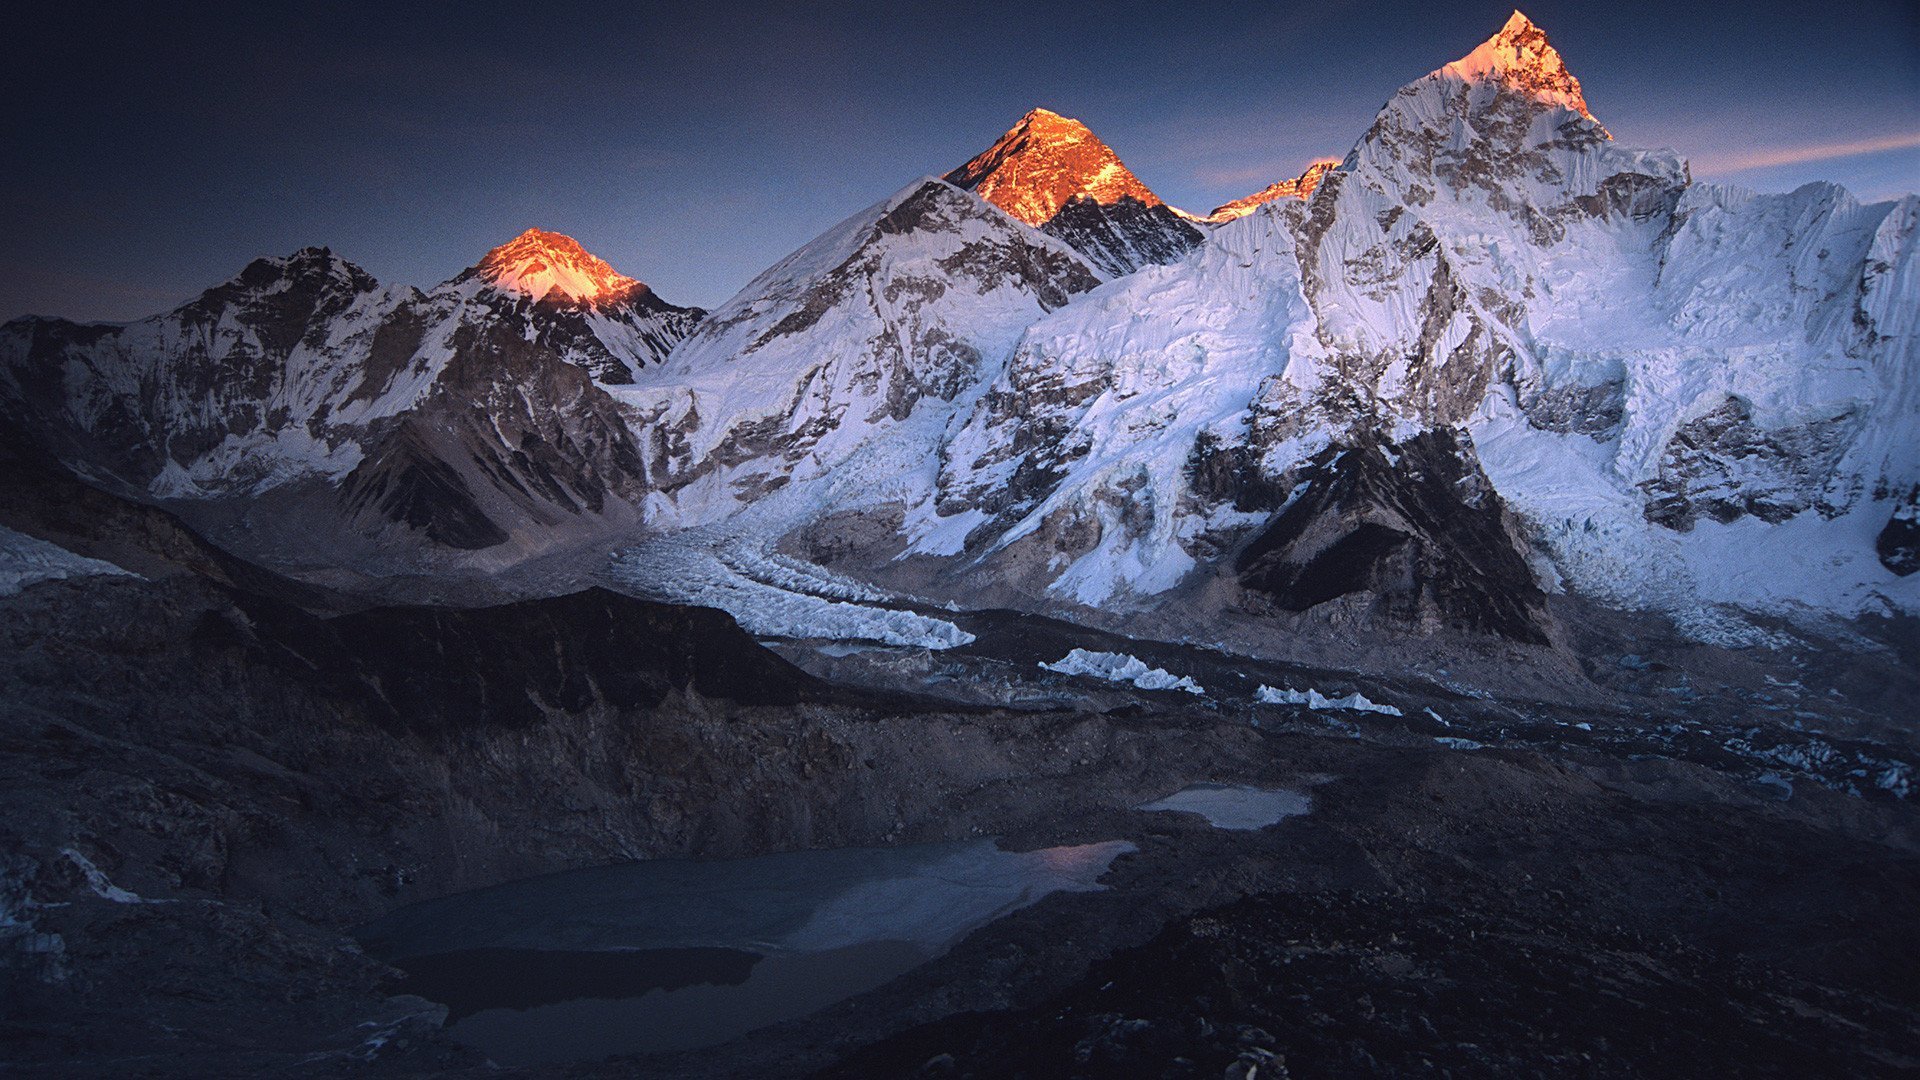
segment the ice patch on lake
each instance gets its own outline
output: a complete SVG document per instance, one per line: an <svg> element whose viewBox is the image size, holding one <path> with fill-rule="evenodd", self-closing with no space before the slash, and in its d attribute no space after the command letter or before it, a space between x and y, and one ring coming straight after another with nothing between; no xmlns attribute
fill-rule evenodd
<svg viewBox="0 0 1920 1080"><path fill-rule="evenodd" d="M1311 800L1307 795L1289 790L1201 783L1192 785L1164 798L1138 806L1138 810L1154 812L1168 811L1193 813L1203 816L1213 827L1232 830L1255 830L1275 824L1289 817L1303 815L1311 811Z"/></svg>
<svg viewBox="0 0 1920 1080"><path fill-rule="evenodd" d="M1038 666L1044 669L1070 675L1084 675L1109 681L1129 683L1142 689L1159 690L1180 690L1194 694L1204 694L1204 688L1190 677L1176 676L1163 669L1150 667L1143 661L1131 655L1090 651L1075 647L1068 655L1052 663L1041 662Z"/></svg>
<svg viewBox="0 0 1920 1080"><path fill-rule="evenodd" d="M1315 711L1332 709L1371 712L1394 716L1403 715L1400 709L1393 706L1374 702L1357 691L1341 698L1328 698L1316 690L1298 691L1290 688L1278 689L1262 684L1256 692L1256 701L1266 704L1304 705Z"/></svg>
<svg viewBox="0 0 1920 1080"><path fill-rule="evenodd" d="M44 581L75 577L107 575L136 576L111 563L78 555L52 543L0 526L0 596L16 594L26 587Z"/></svg>

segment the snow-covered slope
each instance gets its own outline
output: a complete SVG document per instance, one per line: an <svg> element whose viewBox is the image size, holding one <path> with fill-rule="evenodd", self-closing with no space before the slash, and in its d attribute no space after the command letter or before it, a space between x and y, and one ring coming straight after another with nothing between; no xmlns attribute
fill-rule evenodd
<svg viewBox="0 0 1920 1080"><path fill-rule="evenodd" d="M111 563L79 555L47 541L0 526L0 597L12 595L29 586L43 581L102 575L129 575L128 571Z"/></svg>
<svg viewBox="0 0 1920 1080"><path fill-rule="evenodd" d="M997 373L1024 327L1098 283L1094 273L1072 250L945 182L926 177L842 223L767 271L712 315L641 384L617 392L637 428L645 432L653 495L648 519L660 527L682 527L719 520L787 486L810 489L863 451L870 464L852 483L863 488L899 471L930 477L930 464L954 407Z"/></svg>
<svg viewBox="0 0 1920 1080"><path fill-rule="evenodd" d="M1066 242L1108 277L1124 276L1144 266L1175 261L1199 244L1202 237L1181 212L1169 207L1126 167L1114 152L1081 122L1043 109L1033 109L984 152L945 176L946 181L976 194L1016 218Z"/></svg>
<svg viewBox="0 0 1920 1080"><path fill-rule="evenodd" d="M1568 584L1622 603L1673 607L1716 602L1841 608L1920 599L1874 556L1873 539L1920 476L1915 347L1915 199L1864 207L1830 184L1770 196L1693 183L1677 155L1621 147L1590 115L1578 84L1538 28L1517 13L1487 44L1395 93L1365 136L1306 202L1272 201L1219 228L1191 259L1140 271L1033 325L1006 371L946 448L937 500L943 518L969 529L968 553L999 574L1020 567L1053 592L1089 603L1143 602L1235 546L1302 487L1310 460L1327 448L1396 447L1421 430L1454 430L1471 477L1484 470L1531 542L1550 552Z"/></svg>
<svg viewBox="0 0 1920 1080"><path fill-rule="evenodd" d="M1293 230L1278 205L1224 226L1186 263L1145 269L1039 321L1023 336L1007 369L944 448L936 503L942 514L998 534L997 547L1018 542L1043 545L1052 588L1085 603L1101 604L1123 592L1158 593L1180 582L1207 553L1209 532L1253 526L1276 506L1260 492L1265 476L1252 462L1219 470L1218 482L1188 478L1196 452L1246 446L1248 408L1268 384L1285 380L1296 344L1290 328L1310 318L1299 277ZM954 549L949 528L916 539L916 550L938 555Z"/></svg>

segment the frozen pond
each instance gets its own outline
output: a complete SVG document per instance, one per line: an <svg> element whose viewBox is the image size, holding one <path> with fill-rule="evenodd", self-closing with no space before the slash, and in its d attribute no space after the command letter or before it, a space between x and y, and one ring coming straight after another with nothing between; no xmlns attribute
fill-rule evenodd
<svg viewBox="0 0 1920 1080"><path fill-rule="evenodd" d="M1178 811L1199 814L1217 828L1240 830L1260 829L1290 817L1308 813L1312 807L1308 795L1289 790L1201 783L1192 785L1162 799L1141 805L1138 809L1146 811Z"/></svg>
<svg viewBox="0 0 1920 1080"><path fill-rule="evenodd" d="M803 1015L884 983L937 955L970 930L1057 891L1091 891L1116 857L1135 848L1124 840L1012 854L980 840L883 849L836 849L721 861L658 860L551 875L418 904L394 912L356 931L367 952L409 973L401 989L450 1006L448 1033L506 1066L592 1059L614 1054L689 1049L716 1044L762 1026Z"/></svg>

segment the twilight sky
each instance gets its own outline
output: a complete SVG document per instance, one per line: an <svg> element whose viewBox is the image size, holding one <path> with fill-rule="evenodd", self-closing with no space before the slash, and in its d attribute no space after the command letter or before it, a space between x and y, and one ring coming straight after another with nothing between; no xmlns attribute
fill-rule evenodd
<svg viewBox="0 0 1920 1080"><path fill-rule="evenodd" d="M1300 171L1312 157L1344 155L1394 89L1469 51L1502 25L1510 5L1314 0L1310 3L856 3L699 5L514 3L199 5L37 3L9 13L1 196L10 222L0 233L0 320L26 312L118 321L165 310L233 274L251 258L323 243L387 281L433 286L532 224L564 232L676 303L712 306L819 231L920 176L958 166L1036 104L1082 119L1167 201L1200 212ZM1830 178L1873 200L1920 189L1920 18L1911 0L1697 4L1542 1L1524 5L1582 81L1591 110L1626 145L1675 147L1693 161L1695 176L1775 191Z"/></svg>

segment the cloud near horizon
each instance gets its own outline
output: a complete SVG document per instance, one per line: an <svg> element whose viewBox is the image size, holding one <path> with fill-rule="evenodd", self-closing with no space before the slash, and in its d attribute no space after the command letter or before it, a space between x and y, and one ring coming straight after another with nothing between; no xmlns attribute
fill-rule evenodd
<svg viewBox="0 0 1920 1080"><path fill-rule="evenodd" d="M1765 147L1727 154L1693 156L1690 161L1697 173L1731 173L1833 160L1891 151L1920 148L1920 131L1841 142L1810 145Z"/></svg>

